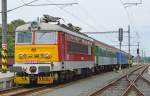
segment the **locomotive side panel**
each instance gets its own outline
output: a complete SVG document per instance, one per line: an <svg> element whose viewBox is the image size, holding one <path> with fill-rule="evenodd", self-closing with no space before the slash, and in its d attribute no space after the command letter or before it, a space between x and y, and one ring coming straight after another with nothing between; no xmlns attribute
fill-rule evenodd
<svg viewBox="0 0 150 96"><path fill-rule="evenodd" d="M66 38L65 42L66 44L65 49L66 47L66 55L65 60L68 61L73 61L71 60L76 61L91 61L93 60L92 55L93 54L92 51L92 42L84 39L80 38L79 37L68 34L66 34L66 35L65 39Z"/></svg>
<svg viewBox="0 0 150 96"><path fill-rule="evenodd" d="M92 42L87 40L71 34L65 33L64 45L65 51L64 49L65 56L64 61L64 65L62 65L65 70L76 69L86 68L90 68L94 66L94 58L93 51ZM61 46L63 46L62 44Z"/></svg>

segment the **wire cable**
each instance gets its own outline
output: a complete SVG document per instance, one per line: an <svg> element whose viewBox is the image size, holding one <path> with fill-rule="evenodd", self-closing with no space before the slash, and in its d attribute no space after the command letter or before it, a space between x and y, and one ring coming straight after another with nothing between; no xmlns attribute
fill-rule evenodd
<svg viewBox="0 0 150 96"><path fill-rule="evenodd" d="M124 7L128 17L130 25L135 29L133 30L137 30L136 26L132 19L130 18L133 17L134 17L133 14L129 14L128 10L126 9L129 7L134 5L128 5L130 6L126 6ZM137 41L139 41L139 37L140 39L139 34L138 32L135 32L136 38L137 36ZM131 17L129 16L131 15ZM140 2L140 4L141 4L141 3Z"/></svg>
<svg viewBox="0 0 150 96"><path fill-rule="evenodd" d="M59 6L56 5L56 7L57 7L61 10L62 10L73 17L77 20L81 22L82 21L82 23L86 24L88 26L94 30L98 31L97 30L94 26L93 26L82 20L80 18L68 11L64 9ZM53 3L55 3L50 0L46 0L48 2Z"/></svg>
<svg viewBox="0 0 150 96"><path fill-rule="evenodd" d="M55 4L57 3L53 4L46 4L48 3L44 4L27 4L24 2L24 0L21 0L22 3L26 4L25 6L43 6L56 5L67 5L65 6L71 5L71 6L75 4L79 4L77 3L67 3Z"/></svg>
<svg viewBox="0 0 150 96"><path fill-rule="evenodd" d="M40 1L38 0L34 0L28 3L25 3L22 5L11 9L6 12L10 12L16 10L25 6L29 4L31 4L37 1ZM0 12L1 14L2 12L3 11Z"/></svg>
<svg viewBox="0 0 150 96"><path fill-rule="evenodd" d="M130 25L132 24L132 21L131 21L129 13L126 6L124 6L124 2L121 0L119 0L121 3L125 11L129 21Z"/></svg>
<svg viewBox="0 0 150 96"><path fill-rule="evenodd" d="M130 26L131 24L133 28L134 27L135 30L137 30L135 25L133 21L133 19L132 21L130 15L131 15L133 14L129 14L128 10L127 9L127 8L132 6L135 5L137 6L138 4L142 4L142 0L140 0L140 3L132 3L134 4L130 3L125 3L121 0L120 1L126 12L129 22ZM137 32L134 32L136 36L136 38L137 40L135 41L139 41L140 35L139 37L139 32L135 31ZM134 16L132 16L132 17L133 17Z"/></svg>
<svg viewBox="0 0 150 96"><path fill-rule="evenodd" d="M82 6L78 5L81 11L82 10L87 16L88 14L88 18L89 16L94 23L96 22L94 21L98 21L93 17L95 16L90 15L86 9ZM107 30L108 31L104 26L100 25L97 25L103 29Z"/></svg>
<svg viewBox="0 0 150 96"><path fill-rule="evenodd" d="M77 4L79 3L64 3L62 4L42 4L32 5L34 4L26 5L27 6L45 6L54 5L58 5L56 6L61 5L67 5L65 6Z"/></svg>

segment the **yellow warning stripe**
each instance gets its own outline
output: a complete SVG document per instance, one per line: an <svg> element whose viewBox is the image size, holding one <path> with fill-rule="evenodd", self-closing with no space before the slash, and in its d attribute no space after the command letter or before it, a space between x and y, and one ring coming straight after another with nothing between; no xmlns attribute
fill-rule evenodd
<svg viewBox="0 0 150 96"><path fill-rule="evenodd" d="M7 70L7 48L2 48L2 53L1 51L2 57L2 72L6 72Z"/></svg>
<svg viewBox="0 0 150 96"><path fill-rule="evenodd" d="M7 59L6 58L2 58L2 64L7 64Z"/></svg>

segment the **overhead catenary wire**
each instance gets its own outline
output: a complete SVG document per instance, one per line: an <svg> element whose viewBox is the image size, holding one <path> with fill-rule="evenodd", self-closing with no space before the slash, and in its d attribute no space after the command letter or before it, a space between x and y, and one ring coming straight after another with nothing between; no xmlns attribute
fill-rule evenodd
<svg viewBox="0 0 150 96"><path fill-rule="evenodd" d="M118 0L122 3L121 4L123 7L125 11L130 24L131 26L132 23L129 13L126 6L124 6L124 2L122 0Z"/></svg>
<svg viewBox="0 0 150 96"><path fill-rule="evenodd" d="M98 31L97 28L96 28L93 26L89 24L88 23L77 16L71 13L71 12L64 9L59 6L55 5L57 7L61 10L62 10L66 13L70 15L76 19L76 20L80 21L80 22L85 24L91 28L96 31ZM55 3L50 0L45 0L50 3Z"/></svg>
<svg viewBox="0 0 150 96"><path fill-rule="evenodd" d="M16 10L25 6L41 6L54 5L58 7L60 9L71 15L75 18L80 21L83 21L81 19L68 11L63 9L57 5L68 5L79 4L77 3L71 3L57 4L54 3L50 4L43 4L39 5L41 4L37 5L29 5L37 1L40 1L38 0L34 0L30 2L26 3L22 0L21 0L23 3L24 4L19 6L8 10L7 12L10 12ZM95 28L89 24L87 22L86 25L87 25L94 29L95 30L97 28ZM0 13L2 13L1 11ZM84 21L84 23L85 23L85 22Z"/></svg>
<svg viewBox="0 0 150 96"><path fill-rule="evenodd" d="M34 4L26 5L27 6L43 6L56 5L70 5L79 4L77 3L64 3L62 4L40 4L32 5Z"/></svg>
<svg viewBox="0 0 150 96"><path fill-rule="evenodd" d="M140 0L140 3L125 3L121 0L119 0L121 3L127 15L129 22L129 23L132 28L132 32L134 27L134 31L136 30L137 30L135 25L133 21L133 18L130 17L132 16L133 17L132 15L134 15L130 13L129 15L128 8L134 5L138 6L136 5L141 4L142 4L142 0ZM133 33L136 33L134 34L138 37L136 38L137 40L135 41L139 41L139 37L140 39L139 34L137 31ZM130 15L131 15L131 16L130 16Z"/></svg>
<svg viewBox="0 0 150 96"><path fill-rule="evenodd" d="M120 1L126 12L129 22L129 24L133 27L134 27L135 30L137 30L133 21L130 16L131 15L133 14L129 14L128 10L126 9L128 8L132 6L133 6L133 4L137 6L138 4L142 4L142 0L140 0L140 3L126 3L125 3L121 0ZM137 39L141 38L139 37L139 33L137 32L135 32L135 34L137 37ZM127 5L129 4L129 6ZM132 17L133 17L133 16L132 15Z"/></svg>
<svg viewBox="0 0 150 96"><path fill-rule="evenodd" d="M14 8L8 10L7 12L10 12L16 10L25 6L29 4L31 4L37 1L40 1L38 0L34 0L28 3L24 3L24 4ZM2 13L1 11L0 13Z"/></svg>
<svg viewBox="0 0 150 96"><path fill-rule="evenodd" d="M46 3L42 4L27 4L24 2L24 0L21 0L22 3L26 4L25 6L43 6L56 5L67 5L65 6L70 5L79 4L75 2L76 3L67 3L55 4L57 3L49 4Z"/></svg>
<svg viewBox="0 0 150 96"><path fill-rule="evenodd" d="M51 1L47 1L49 0L46 1L52 3L50 4L26 4L23 0L20 0L25 4L27 5L24 6L43 6L54 5L65 12L69 14L75 18L80 21L83 21L81 19L76 16L70 12L66 10L59 7L58 5L70 5L79 4L77 3L65 3L57 4ZM84 20L84 22L85 24L89 26L95 30L95 29L98 30L96 28L92 26L87 23L86 24ZM83 23L83 22L82 22L82 23Z"/></svg>
<svg viewBox="0 0 150 96"><path fill-rule="evenodd" d="M131 15L133 14L129 14L128 10L126 9L131 6L127 6L129 5L127 4L132 5L142 4L142 0L140 0L140 3L125 3L121 0L120 1L126 12L130 25L136 26L135 25L131 19L130 15ZM139 38L139 34L140 33L136 32L137 37ZM132 16L132 17L133 17L134 16Z"/></svg>
<svg viewBox="0 0 150 96"><path fill-rule="evenodd" d="M95 21L97 21L94 16L89 14L87 10L82 6L78 5L81 10L89 17L90 17L93 22L95 23ZM107 30L105 27L99 24L98 25L99 27L103 29Z"/></svg>
<svg viewBox="0 0 150 96"><path fill-rule="evenodd" d="M136 3L136 2L131 3L133 2L125 3L123 4L127 7L130 7L134 5L135 6L140 5L138 4L142 4L142 0L140 0L140 1Z"/></svg>

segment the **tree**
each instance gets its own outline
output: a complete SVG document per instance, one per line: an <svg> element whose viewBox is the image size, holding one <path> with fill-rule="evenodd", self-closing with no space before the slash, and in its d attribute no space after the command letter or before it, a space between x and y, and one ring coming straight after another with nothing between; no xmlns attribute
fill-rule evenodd
<svg viewBox="0 0 150 96"><path fill-rule="evenodd" d="M0 32L2 32L2 28L0 26Z"/></svg>
<svg viewBox="0 0 150 96"><path fill-rule="evenodd" d="M8 39L7 37L8 41L7 39L8 43L8 56L13 56L14 52L15 40L15 29L19 26L25 24L25 21L20 19L16 19L18 20L14 20L9 24L8 25ZM0 46L2 43L2 36L0 36ZM0 28L0 32L2 32L2 28ZM1 50L1 45L0 48Z"/></svg>
<svg viewBox="0 0 150 96"><path fill-rule="evenodd" d="M9 24L8 25L8 32L10 33L14 33L16 28L21 25L25 24L25 21L20 19L18 19L13 21Z"/></svg>
<svg viewBox="0 0 150 96"><path fill-rule="evenodd" d="M16 19L18 20L14 20L9 23L11 24L8 24L8 35L10 33L14 33L16 28L21 25L25 24L26 22L25 21L21 19ZM0 26L0 32L2 32L2 28Z"/></svg>

